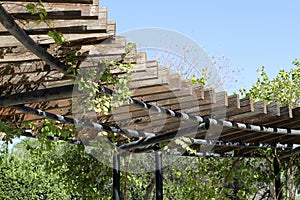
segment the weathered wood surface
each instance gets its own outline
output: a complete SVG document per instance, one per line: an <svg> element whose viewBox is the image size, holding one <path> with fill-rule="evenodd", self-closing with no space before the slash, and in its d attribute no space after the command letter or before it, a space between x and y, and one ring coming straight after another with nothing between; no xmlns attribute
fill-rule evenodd
<svg viewBox="0 0 300 200"><path fill-rule="evenodd" d="M134 71L131 77L130 87L134 98L148 103L188 114L236 121L274 127L300 128L300 108L292 109L288 107L280 107L278 103L267 104L263 101L255 102L248 98L240 99L239 95L232 95L228 96L226 92L216 92L212 89L205 89L200 86L193 86L188 80L183 80L180 74L172 74L168 67L158 66L157 61L149 61L145 53L136 51L136 45L127 47L125 37L115 37L116 27L115 22L107 19L107 10L98 6L98 0L73 0L65 1L53 0L43 1L52 27L43 24L37 25L33 22L38 17L27 14L25 6L27 1L3 1L3 4L16 19L27 19L32 22L22 26L28 34L37 41L51 54L63 60L67 53L74 53L84 68L96 67L87 62L87 57L99 60L121 60L123 54L129 52L124 61L134 63ZM71 80L48 66L44 62L21 46L1 25L0 28L0 105L4 106L24 103L31 107L42 109L58 114L72 117L72 106L70 102L73 92L71 88ZM195 125L195 122L175 118L155 113L131 105L127 105L115 110L113 114L98 117L108 122L116 122L123 127L138 130L152 132L160 134ZM300 136L284 134L272 134L212 126L207 133L197 134L197 138L204 139L212 139L233 142L247 142L275 144L279 142L291 144L296 143L300 144ZM0 108L0 120L9 120L15 122L40 120L43 118L27 114L8 108ZM53 28L62 32L66 38L70 40L70 44L60 47L55 46L52 39L45 34ZM215 152L222 153L235 150L247 154L253 152L254 148L215 147L209 146L204 146L204 150L212 147ZM65 91L52 89L59 86L66 89Z"/></svg>
<svg viewBox="0 0 300 200"><path fill-rule="evenodd" d="M86 4L91 4L95 3L94 4L98 2L98 0L43 0L43 2L58 3L71 3ZM6 0L2 0L2 2L8 2L12 3L21 2L37 2L38 4L39 0L20 0L14 1Z"/></svg>
<svg viewBox="0 0 300 200"><path fill-rule="evenodd" d="M64 11L81 11L81 15L84 16L98 16L99 14L99 8L98 3L92 4L87 4L73 3L67 4L63 1L64 2L60 1L61 2L54 2L56 3L51 2L47 2L43 3L44 7L45 8L47 12ZM6 2L2 3L3 6L8 12L13 13L26 13L27 11L26 7L27 3L26 2L10 1L4 1Z"/></svg>

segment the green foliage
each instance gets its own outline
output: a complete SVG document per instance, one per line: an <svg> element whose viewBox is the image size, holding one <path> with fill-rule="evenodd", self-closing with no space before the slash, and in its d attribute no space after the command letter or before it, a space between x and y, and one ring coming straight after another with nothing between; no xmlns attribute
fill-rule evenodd
<svg viewBox="0 0 300 200"><path fill-rule="evenodd" d="M113 61L99 61L95 64L100 68L78 69L77 72L77 78L75 82L78 86L79 91L81 91L82 95L76 99L77 101L75 105L80 105L79 108L74 109L83 109L84 114L85 113L92 110L99 113L106 114L112 111L112 109L120 106L124 104L128 103L128 99L131 95L131 92L129 90L129 77L132 71L132 66L130 63L126 63ZM115 93L111 95L104 92L103 84L105 86L114 85ZM119 73L111 73L112 70L117 70ZM90 99L90 101L86 101L86 99ZM125 74L121 77L120 74ZM84 108L80 106L84 105Z"/></svg>
<svg viewBox="0 0 300 200"><path fill-rule="evenodd" d="M37 140L33 139L27 139L16 146L16 150L10 155L5 155L1 157L0 174L0 199L75 199L110 199L112 193L110 185L112 178L112 170L86 153L83 146L73 145L66 143L55 143L56 146L55 151L51 150L45 150ZM29 144L31 146L31 150L26 150Z"/></svg>
<svg viewBox="0 0 300 200"><path fill-rule="evenodd" d="M36 3L30 3L26 5L27 12L31 13L33 15L38 15L40 19L34 22L38 25L42 22L47 23L45 24L50 25L50 22L47 20L46 19L47 13L42 2L43 1L40 1Z"/></svg>
<svg viewBox="0 0 300 200"><path fill-rule="evenodd" d="M111 193L112 195L110 184L112 177L112 169L106 166L102 163L97 160L90 155L86 153L83 146L69 145L60 145L59 150L55 153L49 156L46 164L47 166L47 170L59 174L60 180L66 184L66 189L70 195L72 193L72 198L83 199L110 199Z"/></svg>
<svg viewBox="0 0 300 200"><path fill-rule="evenodd" d="M8 156L4 156L1 158L0 171L0 199L70 199L70 196L65 189L67 185L60 181L58 174L52 173L47 172L44 165L42 161L39 157L34 157L27 153L23 153L23 157L18 157L13 154Z"/></svg>
<svg viewBox="0 0 300 200"><path fill-rule="evenodd" d="M37 15L39 16L39 20L37 20L34 22L38 25L43 22L46 23L49 28L51 28L51 22L48 20L46 18L48 14L41 0L38 1L40 2L34 3L28 3L26 6L27 12L31 13L33 15ZM66 42L67 42L62 33L58 32L55 30L51 30L49 31L48 31L47 35L53 39L55 43L59 46Z"/></svg>
<svg viewBox="0 0 300 200"><path fill-rule="evenodd" d="M202 77L200 78L198 78L194 75L191 76L190 80L192 84L198 84L204 86L205 86L208 80L208 74L209 76L208 71L207 69L202 69Z"/></svg>
<svg viewBox="0 0 300 200"><path fill-rule="evenodd" d="M48 36L52 38L55 42L56 44L60 46L61 45L65 42L66 42L62 33L58 32L55 30L51 31L50 30L47 34Z"/></svg>
<svg viewBox="0 0 300 200"><path fill-rule="evenodd" d="M22 131L21 129L14 127L11 123L7 122L4 122L0 121L0 132L1 132L5 133L6 137L5 135L5 141L9 143L12 143L12 139L17 136L18 138L21 135Z"/></svg>
<svg viewBox="0 0 300 200"><path fill-rule="evenodd" d="M280 70L276 77L272 79L270 79L266 72L264 66L259 70L257 70L260 76L257 80L248 91L245 89L241 89L240 91L242 95L252 98L255 101L260 101L264 100L268 103L277 102L281 104L281 106L289 106L294 108L299 106L300 96L300 62L296 58L293 62L294 67L290 71ZM289 199L293 199L295 194L295 185L299 185L300 181L299 176L299 170L298 166L299 160L299 156L292 156L289 158L284 160L280 160L277 152L271 149L257 151L265 158L266 171L270 171L267 176L260 175L260 177L264 177L265 182L273 182L277 179L280 180L282 186L280 189L284 197ZM280 170L279 174L275 174L273 165L276 159L277 160Z"/></svg>
<svg viewBox="0 0 300 200"><path fill-rule="evenodd" d="M165 188L166 199L234 199L249 199L257 190L256 183L258 183L258 178L261 171L260 166L256 166L256 159L247 159L243 160L239 159L203 158L188 158L180 158L176 161L176 165L168 166L164 171L165 179L164 190Z"/></svg>
<svg viewBox="0 0 300 200"><path fill-rule="evenodd" d="M276 77L274 79L270 80L263 66L258 72L260 76L255 84L254 83L248 92L245 88L240 90L241 94L247 97L251 97L255 101L266 100L268 103L273 102L278 102L282 105L289 105L293 107L299 106L300 94L300 63L297 59L293 61L295 68L291 69L290 71L280 70Z"/></svg>
<svg viewBox="0 0 300 200"><path fill-rule="evenodd" d="M58 135L64 137L74 137L74 126L63 126L59 123L46 120L42 127L30 127L37 131L40 136L39 143L26 140L23 148L19 146L19 150L13 154L2 158L0 174L1 199L10 198L27 197L31 199L43 198L52 199L111 199L112 170L99 162L85 152L83 146L72 146L65 143L47 140L48 136ZM185 162L178 162L164 169L164 189L165 199L250 199L258 190L258 185L264 185L268 186L275 176L272 172L272 165L271 158L275 158L272 151L260 152L265 155L267 162L262 159L237 159L183 158ZM75 55L67 55L64 62L73 66L67 71L79 77L74 83L78 84L79 91L84 94L72 104L86 107L77 108L85 113L92 110L106 115L114 108L126 103L131 93L128 86L129 81L128 77L132 71L131 63L112 61L94 61L94 65L99 68L77 69L73 67L77 62ZM300 84L299 80L300 66L299 60L295 60L293 64L297 67L289 72L282 70L275 79L270 80L263 68L259 71L260 77L249 91L241 90L242 94L256 100L279 101L284 105L290 105L295 106L299 104ZM150 198L154 196L150 186L154 184L153 179L153 173L135 174L123 174L122 178L123 188L128 199L143 199L150 192ZM34 3L29 3L26 7L31 14L38 15L40 19L36 23L46 22L50 28L50 22L46 20L47 14L42 2ZM204 68L201 79L193 76L189 79L192 84L206 85L210 75ZM53 38L57 45L61 45L65 42L64 35L54 30L48 32L48 36ZM189 142L187 138L176 139L175 143L191 152L195 151L189 147ZM104 94L103 85L108 86L113 85L116 93L112 95ZM283 170L280 175L282 179L286 175L284 170L288 169L289 165L282 164ZM14 132L3 124L3 132L8 133ZM34 190L30 187L25 186L30 184L34 186ZM126 53L121 57L124 61ZM115 70L119 73L111 73ZM86 101L87 97L92 101ZM8 190L5 188L13 188Z"/></svg>

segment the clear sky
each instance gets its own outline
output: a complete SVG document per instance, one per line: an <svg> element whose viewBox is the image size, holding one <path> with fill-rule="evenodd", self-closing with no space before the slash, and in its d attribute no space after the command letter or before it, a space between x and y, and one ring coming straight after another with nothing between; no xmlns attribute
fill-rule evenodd
<svg viewBox="0 0 300 200"><path fill-rule="evenodd" d="M100 6L108 8L109 18L117 21L117 33L121 33L127 31L138 28L149 27L154 27L165 28L177 31L195 40L211 56L217 57L224 56L230 60L228 65L237 71L240 69L238 85L234 88L249 87L256 81L257 76L256 69L264 65L268 73L273 78L280 69L289 69L292 65L292 61L296 58L300 58L300 1L294 0L287 1L269 0L262 1L255 0L251 1L231 0L233 1L211 0L193 0L187 1L153 0L149 1L133 0L126 1L114 0L100 0ZM233 89L228 88L229 92Z"/></svg>

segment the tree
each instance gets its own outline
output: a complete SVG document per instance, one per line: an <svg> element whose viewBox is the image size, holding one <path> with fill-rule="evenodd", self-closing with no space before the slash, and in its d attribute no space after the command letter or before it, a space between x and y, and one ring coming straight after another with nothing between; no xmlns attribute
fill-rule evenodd
<svg viewBox="0 0 300 200"><path fill-rule="evenodd" d="M111 195L112 170L85 152L83 146L77 145L72 145L65 142L61 143L55 143L55 149L48 149L35 139L26 139L18 144L14 152L10 154L2 154L0 166L0 199L7 199L81 199L110 199Z"/></svg>
<svg viewBox="0 0 300 200"><path fill-rule="evenodd" d="M252 86L249 90L243 89L240 90L241 94L247 97L251 97L254 101L258 101L265 100L267 103L276 102L280 103L281 106L290 106L294 108L300 105L300 61L296 59L292 62L295 67L288 71L280 70L276 77L270 80L270 79L265 71L264 65L260 70L257 70L260 76L257 80ZM294 199L295 197L297 186L300 182L298 177L299 171L298 165L299 157L298 155L289 157L288 159L281 160L275 151L265 154L266 158L270 164L269 170L271 170L273 175L274 185L278 200L279 199L284 198ZM280 172L278 174L276 170Z"/></svg>
<svg viewBox="0 0 300 200"><path fill-rule="evenodd" d="M265 100L269 103L274 102L279 102L282 106L287 105L294 107L299 106L300 96L300 63L297 59L293 61L295 68L292 68L290 71L280 70L276 77L274 79L270 80L266 72L264 66L259 70L257 70L260 76L257 80L252 86L249 90L243 89L240 90L241 94L247 97L251 97L255 101Z"/></svg>

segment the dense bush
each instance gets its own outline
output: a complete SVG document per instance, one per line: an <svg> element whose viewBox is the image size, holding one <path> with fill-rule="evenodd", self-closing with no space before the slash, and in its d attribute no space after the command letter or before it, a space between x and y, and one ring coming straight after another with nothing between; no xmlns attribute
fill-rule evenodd
<svg viewBox="0 0 300 200"><path fill-rule="evenodd" d="M110 199L111 195L112 170L105 166L104 166L84 151L83 147L65 144L57 146L56 151L46 151L42 152L39 148L39 143L35 149L27 150L23 146L11 154L7 155L3 154L1 157L0 170L0 199L100 199ZM23 145L24 144L20 144L19 147Z"/></svg>

